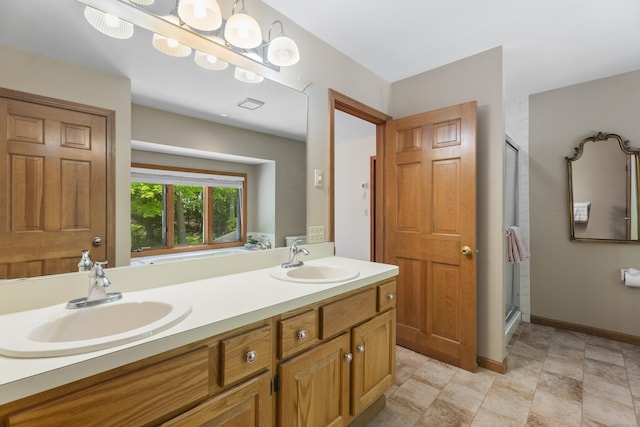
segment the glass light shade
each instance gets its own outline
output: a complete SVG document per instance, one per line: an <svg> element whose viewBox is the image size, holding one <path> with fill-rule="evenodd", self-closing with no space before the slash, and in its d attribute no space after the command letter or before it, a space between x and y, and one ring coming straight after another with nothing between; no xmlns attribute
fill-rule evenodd
<svg viewBox="0 0 640 427"><path fill-rule="evenodd" d="M218 29L222 24L222 17L220 7L216 0L180 0L178 7L178 15L186 24L193 28L204 31L212 31Z"/></svg>
<svg viewBox="0 0 640 427"><path fill-rule="evenodd" d="M102 33L113 38L120 39L128 39L134 34L134 25L121 19L114 15L96 9L89 6L85 6L84 15L89 24L97 30Z"/></svg>
<svg viewBox="0 0 640 427"><path fill-rule="evenodd" d="M234 73L234 77L238 80L242 82L249 83L259 83L263 81L264 77L254 72L249 71L240 67L236 67Z"/></svg>
<svg viewBox="0 0 640 427"><path fill-rule="evenodd" d="M290 38L284 35L280 35L274 39L269 44L267 54L267 58L270 63L280 66L289 66L298 62L300 58L299 50L296 43Z"/></svg>
<svg viewBox="0 0 640 427"><path fill-rule="evenodd" d="M249 49L254 48L262 44L262 34L259 25L255 19L248 14L245 10L241 10L230 17L225 25L224 36L229 43L240 48Z"/></svg>
<svg viewBox="0 0 640 427"><path fill-rule="evenodd" d="M155 33L154 32L152 40L152 45L160 52L170 56L179 57L185 57L190 55L192 50L191 47L184 45L169 37ZM179 25L179 18L173 15L169 15L162 18L176 25Z"/></svg>
<svg viewBox="0 0 640 427"><path fill-rule="evenodd" d="M203 68L216 71L223 70L227 68L229 64L226 62L212 55L200 51L196 51L194 58L195 63Z"/></svg>
<svg viewBox="0 0 640 427"><path fill-rule="evenodd" d="M153 4L155 0L128 0L132 3L138 4L141 5L149 5Z"/></svg>

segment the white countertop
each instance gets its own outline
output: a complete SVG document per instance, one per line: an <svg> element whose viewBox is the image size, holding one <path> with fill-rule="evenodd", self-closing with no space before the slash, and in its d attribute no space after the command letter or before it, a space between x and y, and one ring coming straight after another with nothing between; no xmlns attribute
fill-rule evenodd
<svg viewBox="0 0 640 427"><path fill-rule="evenodd" d="M192 302L192 313L175 326L144 339L103 350L69 356L41 358L20 358L0 357L0 405L9 402L99 373L261 320L359 288L375 282L396 276L399 270L396 266L337 257L327 257L305 262L305 264L329 264L354 268L360 272L358 277L344 282L321 284L287 282L271 278L268 272L272 267L160 287L136 292L163 295L179 293L190 298Z"/></svg>

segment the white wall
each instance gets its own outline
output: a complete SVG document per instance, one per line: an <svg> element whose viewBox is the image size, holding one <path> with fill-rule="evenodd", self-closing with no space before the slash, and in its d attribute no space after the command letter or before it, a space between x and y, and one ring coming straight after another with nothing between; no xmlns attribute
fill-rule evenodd
<svg viewBox="0 0 640 427"><path fill-rule="evenodd" d="M504 124L504 115L502 81L502 47L490 50L419 75L392 84L391 115L396 118L475 100L478 101L477 165L477 283L478 355L501 363L505 356L504 331L504 278L503 267L505 259L503 217Z"/></svg>
<svg viewBox="0 0 640 427"><path fill-rule="evenodd" d="M336 255L370 261L371 257L371 175L370 158L376 154L376 126L370 123L340 111L335 111L334 155L335 187L334 191L335 233L334 243L336 250ZM362 188L361 183L366 183L366 188Z"/></svg>

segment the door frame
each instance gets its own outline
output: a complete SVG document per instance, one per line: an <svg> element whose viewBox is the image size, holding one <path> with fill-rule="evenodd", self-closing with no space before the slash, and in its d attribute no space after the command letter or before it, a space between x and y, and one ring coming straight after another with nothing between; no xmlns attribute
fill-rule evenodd
<svg viewBox="0 0 640 427"><path fill-rule="evenodd" d="M374 196L375 200L375 223L382 225L383 221L381 217L383 212L382 203L384 199L382 193L383 187L379 181L383 177L384 141L387 121L392 119L392 117L330 88L328 89L329 103L329 219L328 241L335 241L335 168L334 164L335 146L335 110L340 111L376 125L376 168L375 172L376 182L371 184L375 192ZM383 227L379 227L372 232L372 247L375 247L375 257L370 261L381 261L383 256Z"/></svg>
<svg viewBox="0 0 640 427"><path fill-rule="evenodd" d="M93 106L78 103L44 96L0 87L0 97L8 98L19 101L32 103L104 117L106 121L106 217L106 252L107 260L111 260L115 261L115 148L115 144L114 140L115 130L115 111Z"/></svg>

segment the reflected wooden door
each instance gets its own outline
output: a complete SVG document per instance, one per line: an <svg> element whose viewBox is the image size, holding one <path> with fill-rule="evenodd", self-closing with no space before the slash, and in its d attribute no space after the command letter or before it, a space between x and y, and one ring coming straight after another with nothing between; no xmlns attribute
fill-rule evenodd
<svg viewBox="0 0 640 427"><path fill-rule="evenodd" d="M476 270L475 259L476 237L476 102L463 104L387 122L384 163L384 262L399 265L397 312L397 344L472 371L476 369Z"/></svg>
<svg viewBox="0 0 640 427"><path fill-rule="evenodd" d="M28 277L76 271L82 249L90 249L92 260L105 259L109 256L107 223L108 219L107 190L108 117L102 115L8 97L0 97L0 156L5 166L0 171L0 278ZM97 236L103 242L97 245L93 242Z"/></svg>

